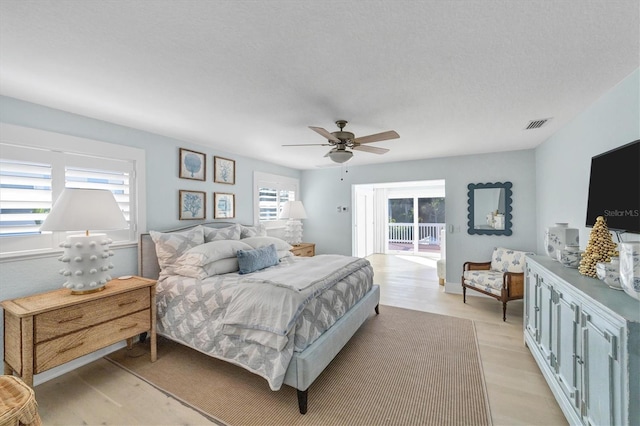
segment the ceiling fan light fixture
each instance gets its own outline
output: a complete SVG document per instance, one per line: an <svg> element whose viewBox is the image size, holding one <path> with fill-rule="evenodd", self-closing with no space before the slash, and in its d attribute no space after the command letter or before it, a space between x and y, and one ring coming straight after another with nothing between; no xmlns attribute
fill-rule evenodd
<svg viewBox="0 0 640 426"><path fill-rule="evenodd" d="M353 155L354 154L350 151L344 150L332 150L328 155L331 160L337 163L344 163L351 159Z"/></svg>

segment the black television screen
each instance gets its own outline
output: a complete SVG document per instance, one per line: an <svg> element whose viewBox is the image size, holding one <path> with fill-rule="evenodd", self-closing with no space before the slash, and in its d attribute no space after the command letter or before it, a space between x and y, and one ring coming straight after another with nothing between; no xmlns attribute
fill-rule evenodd
<svg viewBox="0 0 640 426"><path fill-rule="evenodd" d="M586 223L586 227L593 227L598 216L603 216L609 229L636 233L640 233L640 139L630 143L593 157L591 163Z"/></svg>

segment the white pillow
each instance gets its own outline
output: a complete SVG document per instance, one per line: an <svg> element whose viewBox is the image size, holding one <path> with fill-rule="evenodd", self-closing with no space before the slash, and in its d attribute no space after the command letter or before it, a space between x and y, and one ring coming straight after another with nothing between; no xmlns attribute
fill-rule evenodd
<svg viewBox="0 0 640 426"><path fill-rule="evenodd" d="M175 262L182 254L188 250L204 243L204 236L202 226L198 226L189 230L178 232L163 233L155 231L148 232L155 244L157 258L160 267L165 273L171 272L164 270L173 266Z"/></svg>
<svg viewBox="0 0 640 426"><path fill-rule="evenodd" d="M266 226L260 223L260 224L253 226L247 226L241 225L241 233L240 238L244 239L245 238L253 237L258 236L267 236Z"/></svg>
<svg viewBox="0 0 640 426"><path fill-rule="evenodd" d="M175 268L174 272L180 275L199 279L203 279L207 277L239 271L239 264L236 256L232 258L227 258L214 261L203 266L187 265L182 265Z"/></svg>
<svg viewBox="0 0 640 426"><path fill-rule="evenodd" d="M230 226L222 228L217 228L203 227L204 233L205 242L208 242L222 240L239 240L241 235L241 227L238 223Z"/></svg>
<svg viewBox="0 0 640 426"><path fill-rule="evenodd" d="M277 251L285 250L289 250L293 247L285 241L275 237L267 236L256 236L242 239L241 241L249 245L255 249L274 244Z"/></svg>
<svg viewBox="0 0 640 426"><path fill-rule="evenodd" d="M291 251L287 250L277 250L278 258L281 259L287 257L293 256L293 254Z"/></svg>
<svg viewBox="0 0 640 426"><path fill-rule="evenodd" d="M177 266L189 265L201 267L215 261L230 258L237 258L237 250L251 250L253 247L239 240L220 240L206 243L199 245L188 250L181 255L176 261Z"/></svg>

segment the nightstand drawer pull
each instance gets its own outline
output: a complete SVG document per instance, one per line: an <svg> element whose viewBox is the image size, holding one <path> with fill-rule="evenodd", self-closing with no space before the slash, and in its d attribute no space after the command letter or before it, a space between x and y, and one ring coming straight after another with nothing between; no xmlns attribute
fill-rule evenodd
<svg viewBox="0 0 640 426"><path fill-rule="evenodd" d="M83 345L84 343L85 342L81 342L75 345L58 351L58 354L61 354L66 352L77 348Z"/></svg>
<svg viewBox="0 0 640 426"><path fill-rule="evenodd" d="M136 299L131 301L126 302L122 302L117 305L120 307L126 306L128 305L137 303L139 301Z"/></svg>
<svg viewBox="0 0 640 426"><path fill-rule="evenodd" d="M129 326L123 327L120 328L120 331L122 331L136 327L139 324L135 323L134 324Z"/></svg>
<svg viewBox="0 0 640 426"><path fill-rule="evenodd" d="M83 318L83 316L82 314L77 316L65 319L59 320L58 323L60 324L69 322L77 320Z"/></svg>

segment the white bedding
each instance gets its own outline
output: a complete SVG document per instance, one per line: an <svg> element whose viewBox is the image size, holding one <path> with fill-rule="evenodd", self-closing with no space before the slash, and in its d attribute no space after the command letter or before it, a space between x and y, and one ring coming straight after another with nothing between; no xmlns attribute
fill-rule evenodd
<svg viewBox="0 0 640 426"><path fill-rule="evenodd" d="M273 390L279 389L294 351L303 351L370 290L373 282L373 271L368 261L356 258L342 257L342 275L335 274L333 270L325 270L310 258L291 257L283 260L283 264L259 273L244 275L234 273L211 277L201 280L175 275L162 277L157 286L158 328L159 333L210 355L239 365L265 378ZM286 285L275 274L276 269L287 270L289 266L297 270L298 277L305 276L297 291ZM251 307L246 315L237 313L239 308L246 301ZM307 276L304 265L310 265L318 272L312 276ZM276 322L262 321L269 316ZM252 290L257 291L257 297L251 296ZM259 280L261 274L269 280ZM291 269L284 274L291 276Z"/></svg>
<svg viewBox="0 0 640 426"><path fill-rule="evenodd" d="M287 342L287 337L299 315L310 299L350 274L368 264L365 259L336 255L319 255L301 260L294 257L283 259L279 265L240 277L223 318L223 334L236 335L248 340L253 341L281 350ZM235 280L235 276L227 278Z"/></svg>

